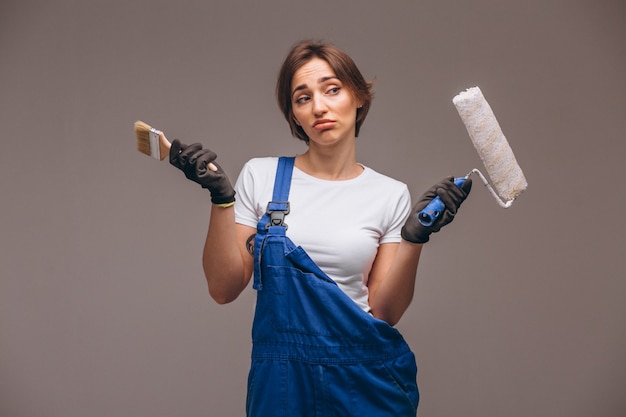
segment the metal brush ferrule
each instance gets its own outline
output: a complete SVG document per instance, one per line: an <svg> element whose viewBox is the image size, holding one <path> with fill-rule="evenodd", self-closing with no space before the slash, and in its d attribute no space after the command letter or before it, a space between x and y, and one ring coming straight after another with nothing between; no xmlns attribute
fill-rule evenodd
<svg viewBox="0 0 626 417"><path fill-rule="evenodd" d="M160 137L161 131L154 128L151 128L149 132L150 149L151 155L154 159L160 160Z"/></svg>

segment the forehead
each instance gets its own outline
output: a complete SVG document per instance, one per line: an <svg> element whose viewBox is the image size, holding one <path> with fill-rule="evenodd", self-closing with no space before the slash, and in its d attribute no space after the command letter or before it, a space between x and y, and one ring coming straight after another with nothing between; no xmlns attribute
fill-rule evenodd
<svg viewBox="0 0 626 417"><path fill-rule="evenodd" d="M326 77L336 77L335 72L327 61L319 58L313 58L296 70L292 78L291 86L292 90L296 87L305 84L309 86L316 84Z"/></svg>

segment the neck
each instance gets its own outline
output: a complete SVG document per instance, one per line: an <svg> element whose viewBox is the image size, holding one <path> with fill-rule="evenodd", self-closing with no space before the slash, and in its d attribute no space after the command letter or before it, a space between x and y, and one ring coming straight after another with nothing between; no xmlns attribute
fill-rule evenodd
<svg viewBox="0 0 626 417"><path fill-rule="evenodd" d="M349 146L326 148L322 148L311 142L309 149L304 154L296 156L296 167L308 174L317 178L328 180L345 180L354 178L360 175L364 168L356 162L356 149L354 145Z"/></svg>

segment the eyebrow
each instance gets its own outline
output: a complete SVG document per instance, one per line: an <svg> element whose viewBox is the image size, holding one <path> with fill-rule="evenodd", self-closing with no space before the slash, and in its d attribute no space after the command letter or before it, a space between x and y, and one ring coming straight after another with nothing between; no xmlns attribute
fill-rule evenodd
<svg viewBox="0 0 626 417"><path fill-rule="evenodd" d="M339 80L339 78L338 77L333 75L334 76L326 76L322 77L317 80L318 84L320 84L333 79ZM302 84L294 88L291 95L292 99L296 92L297 92L305 89L309 87L306 84Z"/></svg>

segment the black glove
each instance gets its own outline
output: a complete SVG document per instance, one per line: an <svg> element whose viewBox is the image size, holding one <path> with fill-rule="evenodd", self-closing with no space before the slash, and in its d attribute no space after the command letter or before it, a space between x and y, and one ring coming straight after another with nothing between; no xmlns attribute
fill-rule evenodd
<svg viewBox="0 0 626 417"><path fill-rule="evenodd" d="M470 178L466 179L460 188L454 184L454 177L448 177L425 192L414 206L412 212L401 231L402 238L413 243L427 243L431 233L437 232L444 226L451 222L454 218L460 206L470 193L472 182ZM417 213L424 209L437 195L445 205L445 209L441 214L430 226L424 226L419 222Z"/></svg>
<svg viewBox="0 0 626 417"><path fill-rule="evenodd" d="M183 144L176 138L171 145L169 157L170 163L176 167L182 170L186 177L202 186L210 191L212 204L227 204L235 201L235 192L227 176L219 165L215 161L217 155L212 151L208 149L203 149L201 144L195 143L187 146ZM211 170L208 166L211 162L217 169L216 171Z"/></svg>

